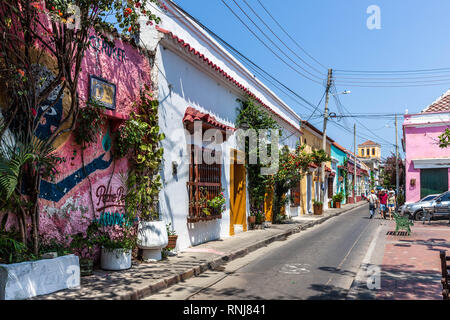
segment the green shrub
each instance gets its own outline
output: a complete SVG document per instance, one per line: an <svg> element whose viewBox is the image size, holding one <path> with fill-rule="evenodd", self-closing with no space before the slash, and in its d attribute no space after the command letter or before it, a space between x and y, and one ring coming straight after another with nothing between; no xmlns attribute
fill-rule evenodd
<svg viewBox="0 0 450 320"><path fill-rule="evenodd" d="M0 235L0 263L8 264L21 262L29 260L33 260L36 258L29 253L26 245L19 240L19 235L13 232L2 232Z"/></svg>

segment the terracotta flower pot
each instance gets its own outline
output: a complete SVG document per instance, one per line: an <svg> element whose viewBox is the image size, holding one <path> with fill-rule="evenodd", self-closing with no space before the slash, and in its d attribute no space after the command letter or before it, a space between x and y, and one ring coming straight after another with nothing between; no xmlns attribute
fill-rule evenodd
<svg viewBox="0 0 450 320"><path fill-rule="evenodd" d="M322 205L318 205L314 204L313 207L314 215L321 215L323 211L323 203Z"/></svg>
<svg viewBox="0 0 450 320"><path fill-rule="evenodd" d="M175 249L178 236L176 235L169 235L168 238L168 244L166 248L173 249Z"/></svg>
<svg viewBox="0 0 450 320"><path fill-rule="evenodd" d="M341 202L334 202L334 208L341 208Z"/></svg>
<svg viewBox="0 0 450 320"><path fill-rule="evenodd" d="M256 220L256 216L249 216L248 219L249 224L255 224Z"/></svg>

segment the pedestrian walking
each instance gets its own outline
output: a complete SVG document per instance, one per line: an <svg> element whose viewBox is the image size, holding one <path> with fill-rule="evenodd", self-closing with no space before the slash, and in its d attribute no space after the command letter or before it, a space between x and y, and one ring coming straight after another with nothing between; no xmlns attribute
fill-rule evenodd
<svg viewBox="0 0 450 320"><path fill-rule="evenodd" d="M380 210L380 214L382 215L383 219L386 219L387 204L388 194L387 194L385 189L382 189L379 196Z"/></svg>
<svg viewBox="0 0 450 320"><path fill-rule="evenodd" d="M395 192L391 189L389 192L388 198L387 200L389 215L389 219L392 220L392 217L394 210L395 212L396 200Z"/></svg>
<svg viewBox="0 0 450 320"><path fill-rule="evenodd" d="M369 202L370 219L374 218L372 217L374 216L378 201L378 197L375 195L375 191L373 190L371 190L371 194L369 195L367 199Z"/></svg>

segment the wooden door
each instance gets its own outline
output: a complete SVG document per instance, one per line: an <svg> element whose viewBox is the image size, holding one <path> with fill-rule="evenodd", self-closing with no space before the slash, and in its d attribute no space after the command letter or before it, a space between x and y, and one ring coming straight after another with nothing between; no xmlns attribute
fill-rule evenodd
<svg viewBox="0 0 450 320"><path fill-rule="evenodd" d="M269 186L266 191L264 204L265 220L270 222L272 221L273 203L273 186Z"/></svg>
<svg viewBox="0 0 450 320"><path fill-rule="evenodd" d="M238 164L234 163L237 156L236 154L237 150L232 150L232 159L230 167L230 236L235 234L234 226L235 224L243 226L243 230L246 231L247 230L246 207L246 172L244 164Z"/></svg>

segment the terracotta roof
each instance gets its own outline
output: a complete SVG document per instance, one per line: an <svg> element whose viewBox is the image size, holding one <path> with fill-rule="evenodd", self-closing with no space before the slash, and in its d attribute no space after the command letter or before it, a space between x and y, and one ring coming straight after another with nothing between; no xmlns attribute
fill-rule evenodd
<svg viewBox="0 0 450 320"><path fill-rule="evenodd" d="M422 113L435 112L450 112L450 90L449 90L422 111Z"/></svg>
<svg viewBox="0 0 450 320"><path fill-rule="evenodd" d="M346 149L340 145L335 142L334 142L331 144L340 150L344 152L346 151Z"/></svg>
<svg viewBox="0 0 450 320"><path fill-rule="evenodd" d="M363 143L358 145L358 147L361 146L379 146L381 145L377 143L370 140L367 140L367 141Z"/></svg>
<svg viewBox="0 0 450 320"><path fill-rule="evenodd" d="M157 30L169 36L181 46L187 49L188 52L202 59L206 63L213 69L215 70L228 80L230 81L247 94L254 99L266 109L278 117L298 132L302 134L303 133L300 128L295 126L271 108L247 88L236 80L204 55L187 43L182 39L175 35L171 32L156 25Z"/></svg>
<svg viewBox="0 0 450 320"><path fill-rule="evenodd" d="M309 162L309 167L315 168L319 168L318 167L316 164L311 162L310 164Z"/></svg>
<svg viewBox="0 0 450 320"><path fill-rule="evenodd" d="M235 131L236 129L234 128L221 123L214 118L216 117L214 117L209 114L200 112L200 111L192 107L188 107L185 112L185 114L183 118L183 123L189 122L193 123L195 121L200 121L205 122L213 126L223 130L228 130Z"/></svg>

